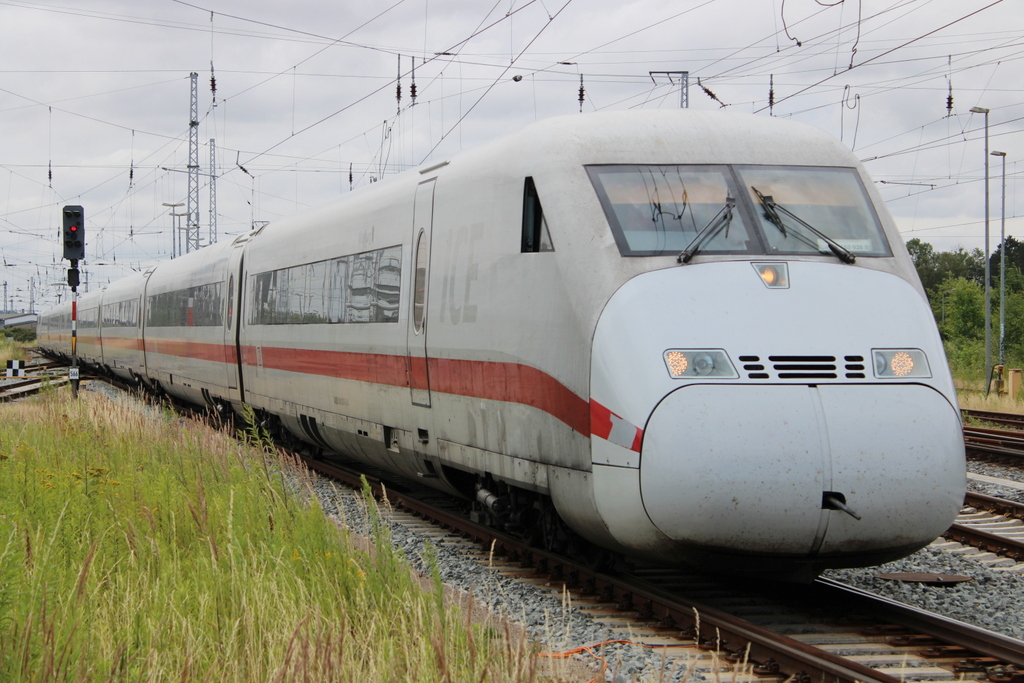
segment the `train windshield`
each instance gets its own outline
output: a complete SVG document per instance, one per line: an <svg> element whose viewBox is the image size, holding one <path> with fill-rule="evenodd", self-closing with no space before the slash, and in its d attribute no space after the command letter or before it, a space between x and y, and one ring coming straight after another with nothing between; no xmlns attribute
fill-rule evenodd
<svg viewBox="0 0 1024 683"><path fill-rule="evenodd" d="M855 170L848 168L742 166L735 169L754 208L770 254L829 253L830 249L826 241L800 225L802 220L855 256L891 256L889 248L878 219ZM773 202L786 211L777 222L764 208L756 193L771 197Z"/></svg>
<svg viewBox="0 0 1024 683"><path fill-rule="evenodd" d="M587 168L612 228L621 253L630 256L678 254L688 247L697 235L719 215L730 199L740 194L734 179L726 166L632 166L592 166ZM701 245L701 253L757 253L761 251L760 243L748 227L748 222L740 212L734 212L728 226L718 231Z"/></svg>
<svg viewBox="0 0 1024 683"><path fill-rule="evenodd" d="M586 167L622 255L627 256L677 255L684 251L732 199L737 205L728 224L700 245L700 254L732 254L769 255L823 253L832 255L829 241L856 256L891 256L891 251L856 170L839 168L776 166L676 165L616 165ZM754 188L787 212L782 225L768 216Z"/></svg>

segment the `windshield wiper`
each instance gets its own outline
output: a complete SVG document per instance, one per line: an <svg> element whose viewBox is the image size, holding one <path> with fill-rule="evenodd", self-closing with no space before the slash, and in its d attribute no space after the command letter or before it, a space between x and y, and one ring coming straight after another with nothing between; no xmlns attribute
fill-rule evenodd
<svg viewBox="0 0 1024 683"><path fill-rule="evenodd" d="M771 195L764 195L755 187L751 187L764 209L765 218L778 227L784 236L788 236L786 229L779 212L781 212L792 219L826 243L835 256L845 263L852 264L856 259L855 255L836 241L797 216L783 206L776 203Z"/></svg>
<svg viewBox="0 0 1024 683"><path fill-rule="evenodd" d="M688 246L677 256L677 262L685 264L690 262L692 258L706 242L712 239L724 229L728 229L731 222L736 201L732 196L727 196L724 206L719 211L697 234Z"/></svg>

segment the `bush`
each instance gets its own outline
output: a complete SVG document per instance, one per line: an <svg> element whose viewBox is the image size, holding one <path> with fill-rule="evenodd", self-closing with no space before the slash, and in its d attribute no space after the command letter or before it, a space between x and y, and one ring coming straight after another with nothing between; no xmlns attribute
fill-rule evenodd
<svg viewBox="0 0 1024 683"><path fill-rule="evenodd" d="M9 328L0 328L0 332L5 336L18 342L29 343L36 341L36 334L34 330L30 328L20 327L13 327Z"/></svg>
<svg viewBox="0 0 1024 683"><path fill-rule="evenodd" d="M951 372L955 378L965 383L978 384L983 388L985 384L985 371L984 364L985 356L983 340L960 338L962 339L947 340L944 345Z"/></svg>

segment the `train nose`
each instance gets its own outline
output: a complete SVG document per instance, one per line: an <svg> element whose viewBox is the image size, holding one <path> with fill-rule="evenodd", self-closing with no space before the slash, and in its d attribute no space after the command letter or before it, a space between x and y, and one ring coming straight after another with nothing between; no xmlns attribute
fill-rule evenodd
<svg viewBox="0 0 1024 683"><path fill-rule="evenodd" d="M681 545L717 549L725 553L816 555L823 557L911 551L930 542L946 529L962 505L964 458L956 411L940 393L921 385L864 386L848 385L808 385L761 386L691 385L674 390L656 408L645 429L640 474L642 497L648 516L660 530ZM835 508L836 498L861 518Z"/></svg>

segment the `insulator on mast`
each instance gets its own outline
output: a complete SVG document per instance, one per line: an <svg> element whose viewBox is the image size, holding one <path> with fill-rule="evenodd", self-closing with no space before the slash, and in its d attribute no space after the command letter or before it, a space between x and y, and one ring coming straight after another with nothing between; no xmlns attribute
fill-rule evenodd
<svg viewBox="0 0 1024 683"><path fill-rule="evenodd" d="M414 106L417 95L417 89L415 79L415 57L411 57L412 62L411 79L410 92L410 96L411 104Z"/></svg>
<svg viewBox="0 0 1024 683"><path fill-rule="evenodd" d="M946 101L947 117L952 117L954 99L952 91L951 70L951 54L948 58L949 72L949 76L947 76L948 86L948 93Z"/></svg>
<svg viewBox="0 0 1024 683"><path fill-rule="evenodd" d="M701 83L700 77L697 79L698 85L705 93L708 96L713 100L719 103L721 107L726 107L725 103L720 100L715 93Z"/></svg>

